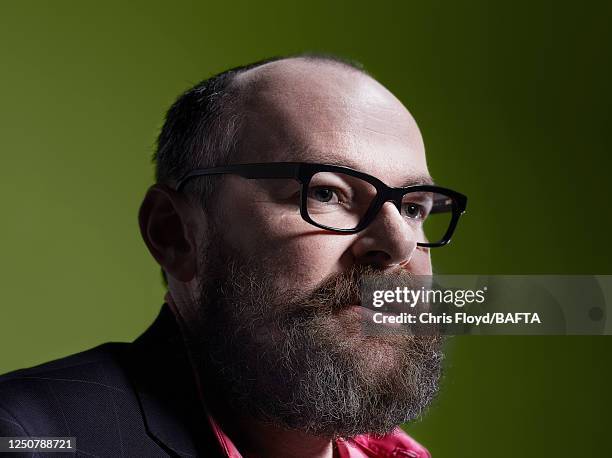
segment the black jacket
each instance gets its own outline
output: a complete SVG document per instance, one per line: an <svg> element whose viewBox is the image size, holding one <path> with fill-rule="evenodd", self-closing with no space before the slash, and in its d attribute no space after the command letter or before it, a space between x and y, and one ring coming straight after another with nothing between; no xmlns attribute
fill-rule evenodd
<svg viewBox="0 0 612 458"><path fill-rule="evenodd" d="M113 457L223 456L197 396L194 379L177 323L169 307L165 304L156 320L146 332L132 343L107 343L83 352L31 368L16 371L0 376L0 437L15 436L76 437L76 454L52 453L36 455L58 458L62 456Z"/></svg>

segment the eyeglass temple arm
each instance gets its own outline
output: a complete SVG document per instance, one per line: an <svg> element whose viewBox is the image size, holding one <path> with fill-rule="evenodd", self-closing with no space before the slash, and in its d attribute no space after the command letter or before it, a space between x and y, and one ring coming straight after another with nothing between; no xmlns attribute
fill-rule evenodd
<svg viewBox="0 0 612 458"><path fill-rule="evenodd" d="M176 190L180 191L187 181L192 178L203 176L208 176L226 174L235 174L248 179L283 178L298 178L300 165L289 163L281 164L261 163L259 164L252 164L224 166L204 169L197 169L188 173L177 182Z"/></svg>

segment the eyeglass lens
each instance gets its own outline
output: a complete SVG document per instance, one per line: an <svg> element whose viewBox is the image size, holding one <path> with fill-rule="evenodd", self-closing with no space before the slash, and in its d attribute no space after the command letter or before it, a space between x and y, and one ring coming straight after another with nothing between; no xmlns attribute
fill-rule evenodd
<svg viewBox="0 0 612 458"><path fill-rule="evenodd" d="M359 225L376 196L377 190L372 184L359 178L347 174L335 172L318 172L312 176L307 191L307 202L306 207L309 217L318 224L336 229L354 229ZM412 228L418 243L436 243L442 240L451 223L453 214L452 198L441 193L420 191L408 193L402 198L401 213L405 222Z"/></svg>

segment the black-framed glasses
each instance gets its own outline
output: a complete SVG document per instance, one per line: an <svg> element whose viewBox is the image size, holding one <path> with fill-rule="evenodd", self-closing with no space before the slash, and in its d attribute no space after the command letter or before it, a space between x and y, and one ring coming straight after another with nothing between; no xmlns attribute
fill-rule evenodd
<svg viewBox="0 0 612 458"><path fill-rule="evenodd" d="M178 181L176 189L180 192L188 180L196 177L229 174L234 174L247 179L293 179L300 183L300 214L305 221L317 227L335 232L346 233L356 233L366 228L376 217L385 202L392 202L416 235L418 246L429 247L438 247L448 244L461 216L465 211L468 197L460 193L440 186L426 184L395 188L388 186L380 180L370 175L344 166L297 162L272 162L268 163L240 164L192 170Z"/></svg>

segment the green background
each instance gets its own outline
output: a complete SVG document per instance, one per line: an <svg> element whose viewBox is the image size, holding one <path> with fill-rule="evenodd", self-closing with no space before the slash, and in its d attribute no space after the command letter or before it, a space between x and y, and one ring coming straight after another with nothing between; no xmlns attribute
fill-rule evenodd
<svg viewBox="0 0 612 458"><path fill-rule="evenodd" d="M108 341L131 341L153 320L164 298L158 269L139 237L136 220L137 209L154 172L149 158L165 111L182 90L217 71L273 55L305 51L330 52L362 61L368 70L403 100L419 123L426 143L430 168L436 180L469 195L469 209L451 246L434 252L435 267L442 273L612 273L609 207L611 74L611 3L538 1L378 2L351 1L271 2L74 2L4 2L0 10L0 200L0 274L2 289L0 324L0 372L40 363ZM424 418L406 428L437 457L612 456L609 436L612 337L462 337L452 340L442 393Z"/></svg>

